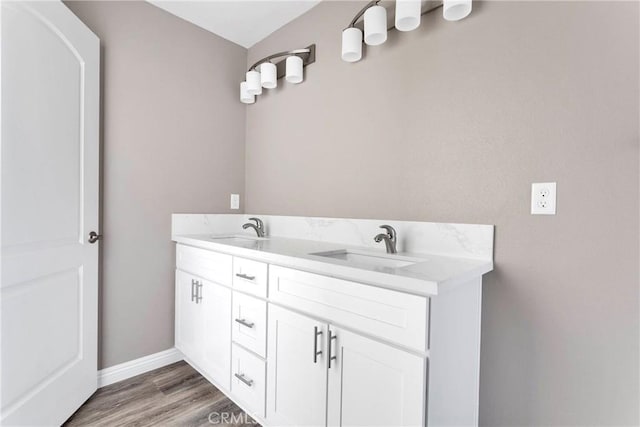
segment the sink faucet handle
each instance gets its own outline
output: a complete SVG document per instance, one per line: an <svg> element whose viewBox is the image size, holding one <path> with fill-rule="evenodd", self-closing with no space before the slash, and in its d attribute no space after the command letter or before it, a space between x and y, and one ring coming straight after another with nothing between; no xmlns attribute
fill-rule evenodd
<svg viewBox="0 0 640 427"><path fill-rule="evenodd" d="M391 240L395 241L396 237L396 232L394 228L392 226L388 225L380 225L382 226L378 227L386 230L388 235Z"/></svg>
<svg viewBox="0 0 640 427"><path fill-rule="evenodd" d="M247 219L250 221L255 221L258 229L263 229L264 227L263 221L260 219L255 217L251 217Z"/></svg>

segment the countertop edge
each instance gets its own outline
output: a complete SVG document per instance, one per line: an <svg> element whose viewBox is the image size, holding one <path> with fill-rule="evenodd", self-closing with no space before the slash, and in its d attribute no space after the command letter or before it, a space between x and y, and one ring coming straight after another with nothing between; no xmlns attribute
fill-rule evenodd
<svg viewBox="0 0 640 427"><path fill-rule="evenodd" d="M426 297L435 296L442 292L446 292L457 285L479 277L493 270L493 262L482 263L455 277L442 281L434 281L367 270L356 267L346 266L284 254L266 252L204 240L192 235L174 235L170 238L177 243L250 259L280 266L296 269L339 279L353 281L373 286Z"/></svg>

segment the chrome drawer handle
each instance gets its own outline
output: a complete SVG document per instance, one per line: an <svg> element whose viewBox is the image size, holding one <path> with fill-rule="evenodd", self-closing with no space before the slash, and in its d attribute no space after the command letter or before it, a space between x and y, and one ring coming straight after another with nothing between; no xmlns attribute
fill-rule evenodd
<svg viewBox="0 0 640 427"><path fill-rule="evenodd" d="M203 299L202 294L202 289L203 285L202 283L198 281L196 287L196 301L195 299L196 304L199 304L202 300Z"/></svg>
<svg viewBox="0 0 640 427"><path fill-rule="evenodd" d="M329 330L328 351L328 357L329 355L328 362L328 369L331 369L331 361L333 360L337 360L337 356L332 356L332 340L337 339L337 335L333 335L331 330Z"/></svg>
<svg viewBox="0 0 640 427"><path fill-rule="evenodd" d="M245 378L244 374L240 374L236 373L233 375L238 379L245 384L250 387L253 385L253 380Z"/></svg>
<svg viewBox="0 0 640 427"><path fill-rule="evenodd" d="M253 281L255 280L255 276L251 276L241 273L236 273L236 276L243 279L251 281Z"/></svg>
<svg viewBox="0 0 640 427"><path fill-rule="evenodd" d="M323 332L316 326L314 328L314 351L313 360L314 364L318 362L317 361L318 356L322 354L322 350L318 351L318 336L322 335Z"/></svg>
<svg viewBox="0 0 640 427"><path fill-rule="evenodd" d="M236 318L235 321L236 322L248 328L252 328L254 327L254 323L248 322L244 319Z"/></svg>

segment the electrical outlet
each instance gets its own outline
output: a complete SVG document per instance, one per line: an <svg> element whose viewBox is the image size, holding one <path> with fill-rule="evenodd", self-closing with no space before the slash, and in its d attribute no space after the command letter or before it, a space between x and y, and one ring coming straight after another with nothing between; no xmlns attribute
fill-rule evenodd
<svg viewBox="0 0 640 427"><path fill-rule="evenodd" d="M235 210L239 209L240 205L240 198L239 194L231 194L230 199L230 209L234 209Z"/></svg>
<svg viewBox="0 0 640 427"><path fill-rule="evenodd" d="M531 215L556 215L556 182L550 182L548 183L532 183L531 204Z"/></svg>

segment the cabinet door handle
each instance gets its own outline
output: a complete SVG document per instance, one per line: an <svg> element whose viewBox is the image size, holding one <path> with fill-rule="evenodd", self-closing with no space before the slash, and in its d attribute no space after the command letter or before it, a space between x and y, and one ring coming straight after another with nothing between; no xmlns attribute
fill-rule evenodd
<svg viewBox="0 0 640 427"><path fill-rule="evenodd" d="M322 354L322 350L318 351L318 337L322 335L323 333L321 329L320 331L316 325L314 328L314 353L313 358L314 364L317 363L317 357Z"/></svg>
<svg viewBox="0 0 640 427"><path fill-rule="evenodd" d="M247 378L242 374L235 373L234 376L238 379L245 384L250 387L253 385L253 380Z"/></svg>
<svg viewBox="0 0 640 427"><path fill-rule="evenodd" d="M254 327L254 323L250 322L247 322L246 319L236 318L235 321L236 322L248 328L252 328Z"/></svg>
<svg viewBox="0 0 640 427"><path fill-rule="evenodd" d="M192 303L194 301L196 297L195 292L195 286L197 282L195 279L192 279L191 282L191 299Z"/></svg>
<svg viewBox="0 0 640 427"><path fill-rule="evenodd" d="M196 283L196 295L195 300L196 304L199 304L202 300L202 289L203 285L202 282L198 281Z"/></svg>
<svg viewBox="0 0 640 427"><path fill-rule="evenodd" d="M243 279L251 281L253 281L255 280L255 276L251 276L246 274L240 273L236 273L236 276Z"/></svg>
<svg viewBox="0 0 640 427"><path fill-rule="evenodd" d="M332 356L332 340L337 339L337 335L333 335L331 330L329 330L328 351L329 358L328 361L328 369L331 369L331 361L333 360L337 360L337 356Z"/></svg>

